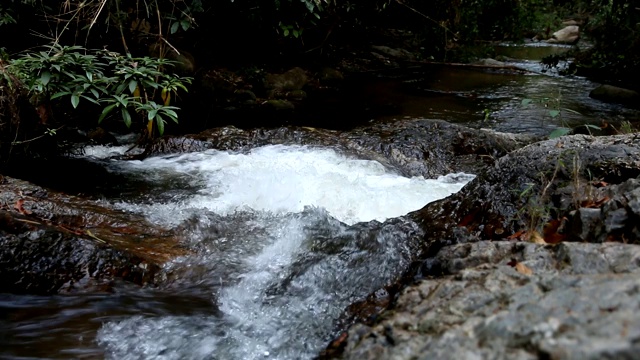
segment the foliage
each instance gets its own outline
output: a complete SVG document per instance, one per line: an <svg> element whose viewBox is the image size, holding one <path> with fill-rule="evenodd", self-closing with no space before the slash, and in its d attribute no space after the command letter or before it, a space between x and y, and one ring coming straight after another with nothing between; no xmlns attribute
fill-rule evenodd
<svg viewBox="0 0 640 360"><path fill-rule="evenodd" d="M574 129L568 124L563 116L563 112L573 113L578 115L582 115L579 112L562 106L562 97L559 92L555 97L525 98L521 100L521 106L525 107L537 104L544 107L547 111L549 117L560 122L561 126L557 128L549 134L548 138L551 139L557 138L571 133ZM601 129L595 125L585 124L583 126L590 134L592 129L598 131Z"/></svg>
<svg viewBox="0 0 640 360"><path fill-rule="evenodd" d="M42 51L30 53L11 61L7 69L24 83L32 97L32 102L37 105L67 99L74 110L79 107L82 99L103 109L98 121L101 121L115 109L119 109L121 117L127 127L131 126L133 114L139 114L148 120L147 131L151 134L155 122L159 135L163 133L166 119L178 122L177 108L171 105L171 96L175 97L179 89L187 90L185 85L190 83L192 79L172 74L165 71L173 65L169 60L146 57L136 58L102 50L87 50L79 46L70 46L52 45Z"/></svg>
<svg viewBox="0 0 640 360"><path fill-rule="evenodd" d="M587 29L590 35L595 41L595 47L578 58L578 70L587 75L600 75L604 73L608 81L617 80L622 82L631 87L639 88L635 79L640 76L640 8L635 0L590 0L589 4L594 13L593 18L589 23Z"/></svg>

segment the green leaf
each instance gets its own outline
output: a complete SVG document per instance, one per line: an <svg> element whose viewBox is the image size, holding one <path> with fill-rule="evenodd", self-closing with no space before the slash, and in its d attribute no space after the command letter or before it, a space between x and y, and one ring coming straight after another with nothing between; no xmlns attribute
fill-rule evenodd
<svg viewBox="0 0 640 360"><path fill-rule="evenodd" d="M532 101L532 99L526 98L522 100L521 105L524 106L525 106L529 105Z"/></svg>
<svg viewBox="0 0 640 360"><path fill-rule="evenodd" d="M554 118L560 115L560 111L558 110L551 110L550 109L549 114L552 118Z"/></svg>
<svg viewBox="0 0 640 360"><path fill-rule="evenodd" d="M572 130L571 128L561 127L562 128L558 128L551 133L548 137L550 139L554 139L559 137L564 136L571 132Z"/></svg>
<svg viewBox="0 0 640 360"><path fill-rule="evenodd" d="M119 94L123 93L125 88L126 88L127 84L125 83L121 83L116 89L116 93Z"/></svg>
<svg viewBox="0 0 640 360"><path fill-rule="evenodd" d="M178 30L180 25L178 22L174 22L171 26L170 31L171 34L175 34Z"/></svg>
<svg viewBox="0 0 640 360"><path fill-rule="evenodd" d="M298 30L293 30L293 32L292 32L294 37L297 38L300 36L300 31Z"/></svg>
<svg viewBox="0 0 640 360"><path fill-rule="evenodd" d="M46 71L42 73L40 77L40 80L43 86L46 86L49 82L51 78L51 73L47 71Z"/></svg>
<svg viewBox="0 0 640 360"><path fill-rule="evenodd" d="M123 107L122 109L121 107L121 111L123 119L123 120L126 126L129 127L131 126L131 117L127 109Z"/></svg>
<svg viewBox="0 0 640 360"><path fill-rule="evenodd" d="M284 35L286 38L289 34L289 29L284 29Z"/></svg>
<svg viewBox="0 0 640 360"><path fill-rule="evenodd" d="M158 115L155 120L158 129L159 135L161 135L162 136L164 132L164 128L165 122L163 118L159 115Z"/></svg>
<svg viewBox="0 0 640 360"><path fill-rule="evenodd" d="M99 104L100 103L96 100L89 97L85 95L79 95L83 98L90 102L95 104Z"/></svg>
<svg viewBox="0 0 640 360"><path fill-rule="evenodd" d="M91 72L87 71L86 74L86 76L89 81L89 82L93 82L93 74Z"/></svg>
<svg viewBox="0 0 640 360"><path fill-rule="evenodd" d="M51 100L67 95L69 95L72 93L68 91L63 91L54 94L50 97L50 101Z"/></svg>
<svg viewBox="0 0 640 360"><path fill-rule="evenodd" d="M104 108L98 120L98 123L101 123L104 118L118 105L116 104L112 104Z"/></svg>
<svg viewBox="0 0 640 360"><path fill-rule="evenodd" d="M177 113L174 111L170 109L166 108L162 108L162 110L165 114L171 118L177 119L178 117Z"/></svg>
<svg viewBox="0 0 640 360"><path fill-rule="evenodd" d="M128 102L129 100L123 95L119 95L121 96L114 96L114 97L123 107L127 107L128 106Z"/></svg>
<svg viewBox="0 0 640 360"><path fill-rule="evenodd" d="M148 116L148 120L151 120L155 118L158 112L158 109L154 109L150 111L149 110Z"/></svg>
<svg viewBox="0 0 640 360"><path fill-rule="evenodd" d="M187 31L190 27L190 22L187 20L181 20L180 23L181 26L184 31Z"/></svg>
<svg viewBox="0 0 640 360"><path fill-rule="evenodd" d="M98 99L100 98L100 96L97 90L93 88L91 89L90 90L90 91L94 96L97 100Z"/></svg>
<svg viewBox="0 0 640 360"><path fill-rule="evenodd" d="M128 86L130 93L133 94L138 85L137 81L134 79L133 79L129 82Z"/></svg>
<svg viewBox="0 0 640 360"><path fill-rule="evenodd" d="M578 115L583 115L579 112L571 109L565 108L562 109L564 110L571 113Z"/></svg>
<svg viewBox="0 0 640 360"><path fill-rule="evenodd" d="M79 94L75 93L71 95L71 103L74 109L77 108L78 104L79 104L80 98Z"/></svg>

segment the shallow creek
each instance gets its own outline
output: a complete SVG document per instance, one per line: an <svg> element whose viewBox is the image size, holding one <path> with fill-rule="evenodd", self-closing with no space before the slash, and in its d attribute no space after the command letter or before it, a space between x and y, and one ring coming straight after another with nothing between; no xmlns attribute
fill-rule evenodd
<svg viewBox="0 0 640 360"><path fill-rule="evenodd" d="M421 242L421 229L404 215L459 190L473 175L451 174L436 179L408 178L374 161L352 158L333 149L280 145L257 148L241 153L215 151L149 158L143 161L123 161L110 158L127 148L88 147L85 156L116 174L122 174L136 185L122 184L99 201L114 208L145 215L151 222L176 229L193 254L173 260L163 268L164 282L159 288L139 288L122 282L106 293L63 295L48 297L0 294L0 358L227 359L313 359L338 333L347 307L399 278L409 267ZM427 117L521 133L547 134L559 126L638 119L638 111L589 99L588 92L597 85L584 79L542 74L538 62L514 59L510 64L532 71L518 74L449 68L410 80L381 78L374 89L375 96L391 99L398 108L395 114L377 117L375 121L394 121L400 118ZM544 99L557 99L562 116L550 117ZM539 103L521 106L522 98L540 99ZM505 55L515 57L518 51L506 48Z"/></svg>

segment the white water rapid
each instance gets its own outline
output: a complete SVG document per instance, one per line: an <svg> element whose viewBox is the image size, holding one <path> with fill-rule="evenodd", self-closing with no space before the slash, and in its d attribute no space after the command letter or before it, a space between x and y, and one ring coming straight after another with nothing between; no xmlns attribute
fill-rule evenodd
<svg viewBox="0 0 640 360"><path fill-rule="evenodd" d="M98 335L98 341L106 350L107 358L120 359L306 359L315 357L336 333L336 326L346 307L396 279L410 264L412 254L419 245L421 231L415 223L400 216L459 190L473 176L463 174L449 175L436 180L402 177L374 161L350 158L331 149L294 146L267 146L244 153L210 151L129 162L112 161L111 171L124 172L157 184L160 193L145 198L121 201L113 205L125 210L143 213L153 222L178 229L197 255L178 259L167 265L165 271L169 284L178 291L188 286L196 286L211 294L212 314L147 316L136 315L104 323Z"/></svg>

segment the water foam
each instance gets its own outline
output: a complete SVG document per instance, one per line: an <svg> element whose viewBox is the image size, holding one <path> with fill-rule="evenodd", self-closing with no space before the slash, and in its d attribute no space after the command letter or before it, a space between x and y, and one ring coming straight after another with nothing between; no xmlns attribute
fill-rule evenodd
<svg viewBox="0 0 640 360"><path fill-rule="evenodd" d="M235 154L213 150L176 156L151 158L143 161L126 163L130 170L164 172L173 172L176 176L191 177L191 184L201 190L189 199L178 203L168 203L147 207L134 204L121 204L124 209L141 211L157 222L175 224L182 221L193 213L190 209L207 209L219 214L229 214L239 210L248 209L276 213L299 212L306 206L316 206L324 208L333 216L347 224L375 220L382 221L419 209L427 203L447 196L457 191L470 179L468 175L457 180L453 177L444 177L439 179L409 178L398 175L375 161L349 158L330 149L275 145L255 149L247 154Z"/></svg>
<svg viewBox="0 0 640 360"><path fill-rule="evenodd" d="M399 216L458 190L473 177L465 174L448 175L435 180L402 177L374 161L349 158L333 150L292 146L266 146L245 154L211 151L114 164L117 171L144 173L151 180L182 184L186 181L194 194L180 197L178 201L159 204L121 203L122 208L143 212L152 220L166 224L181 224L197 255L172 262L165 268L170 277L205 287L212 293L211 304L219 309L220 315L147 317L137 316L104 324L98 335L98 342L107 349L107 356L116 359L266 359L312 359L336 333L335 325L346 307L396 279L408 268L416 249L422 241L421 230L415 223L401 217L383 222L373 222Z"/></svg>

